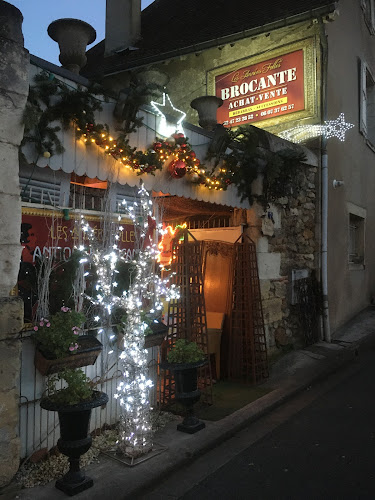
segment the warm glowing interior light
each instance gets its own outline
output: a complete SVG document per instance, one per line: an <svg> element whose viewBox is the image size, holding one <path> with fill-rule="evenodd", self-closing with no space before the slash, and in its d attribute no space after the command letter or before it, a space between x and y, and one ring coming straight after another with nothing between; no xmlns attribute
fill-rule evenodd
<svg viewBox="0 0 375 500"><path fill-rule="evenodd" d="M161 266L162 270L163 269L171 264L173 257L172 246L174 237L175 239L176 232L187 227L187 223L183 223L182 225L177 225L174 229L172 226L168 226L164 229L163 234L161 240L158 245L159 252L157 255L157 261Z"/></svg>

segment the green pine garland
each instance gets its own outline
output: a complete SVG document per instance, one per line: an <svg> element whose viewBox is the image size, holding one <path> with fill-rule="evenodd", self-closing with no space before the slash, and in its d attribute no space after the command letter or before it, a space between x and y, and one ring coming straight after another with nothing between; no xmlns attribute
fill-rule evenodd
<svg viewBox="0 0 375 500"><path fill-rule="evenodd" d="M143 86L130 85L128 99L132 113L122 113L123 123L118 138L112 137L107 124L96 124L95 113L103 108L98 96L104 94L103 90L96 86L71 88L49 73L43 72L34 76L34 84L30 88L28 101L24 115L25 133L22 144L33 143L38 157L44 154L62 154L64 149L57 134L62 128L54 123L59 122L64 130L74 125L77 140L82 140L89 146L94 144L102 148L108 154L138 175L149 174L154 175L156 170L161 170L166 160L182 160L185 164L187 173L193 182L214 190L226 190L231 183L236 186L241 200L247 199L251 205L254 198L250 186L260 172L260 165L264 165L264 186L263 195L256 198L265 206L281 197L289 195L295 182L300 162L305 160L304 155L289 149L273 153L259 147L261 132L250 126L239 127L235 130L226 130L230 140L230 153L207 154L206 160L214 162L210 171L198 160L186 137L181 134L175 134L167 140L156 139L150 148L145 151L140 151L129 145L129 134L142 125L142 120L136 117L139 107L146 102L144 97L150 94L150 90Z"/></svg>
<svg viewBox="0 0 375 500"><path fill-rule="evenodd" d="M62 128L58 125L52 124L59 121L63 129L68 129L72 124L77 128L85 127L87 122L94 121L95 112L102 109L100 100L94 96L99 94L99 89L97 90L92 86L86 89L79 86L75 89L70 88L51 74L43 72L34 76L34 85L30 86L29 94L23 118L25 129L24 136L21 146L27 142L33 143L38 157L47 152L52 155L64 153L64 148L57 134Z"/></svg>
<svg viewBox="0 0 375 500"><path fill-rule="evenodd" d="M301 164L306 158L304 154L290 149L285 149L275 153L271 152L265 148L261 148L261 142L262 132L252 126L243 126L233 130L228 130L231 153L220 153L216 155L210 154L207 159L214 160L214 171L218 172L215 178L223 187L233 184L237 187L238 194L242 200L247 199L251 205L255 198L266 207L272 202L276 202L278 198L290 195L293 188L296 184L296 177ZM263 195L252 195L252 183L262 172L264 176Z"/></svg>

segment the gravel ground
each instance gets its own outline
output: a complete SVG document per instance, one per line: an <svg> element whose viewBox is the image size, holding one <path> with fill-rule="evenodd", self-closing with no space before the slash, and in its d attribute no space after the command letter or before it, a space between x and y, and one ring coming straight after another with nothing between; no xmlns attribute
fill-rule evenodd
<svg viewBox="0 0 375 500"><path fill-rule="evenodd" d="M33 463L27 460L21 466L16 477L16 481L24 488L31 488L38 485L44 485L53 480L60 478L68 471L69 467L68 458L59 452L56 447L51 450L46 459L37 463ZM82 468L90 464L98 460L99 455L101 451L109 450L115 446L118 434L116 429L102 431L99 435L93 436L92 446L86 454L82 455L80 463ZM151 421L154 432L160 430L168 423L179 418L172 414L167 412L156 411L152 412Z"/></svg>

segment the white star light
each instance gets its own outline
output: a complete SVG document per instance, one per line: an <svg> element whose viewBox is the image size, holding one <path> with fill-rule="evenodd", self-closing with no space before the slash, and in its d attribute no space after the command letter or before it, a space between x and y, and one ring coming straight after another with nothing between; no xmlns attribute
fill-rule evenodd
<svg viewBox="0 0 375 500"><path fill-rule="evenodd" d="M345 133L349 130L355 126L349 123L345 122L344 114L342 112L337 119L329 121L325 121L325 130L324 134L327 139L331 137L337 137L340 141L345 142Z"/></svg>
<svg viewBox="0 0 375 500"><path fill-rule="evenodd" d="M325 121L323 125L305 125L292 128L280 133L279 137L295 143L301 143L311 138L317 137L320 135L324 135L328 139L332 137L336 137L343 142L345 141L345 133L355 125L345 122L345 118L342 112L336 120Z"/></svg>
<svg viewBox="0 0 375 500"><path fill-rule="evenodd" d="M163 93L163 103L158 103L154 101L151 101L151 105L157 113L161 118L160 128L158 132L165 137L168 137L174 133L182 133L185 135L183 130L182 123L186 116L186 113L174 107L167 93ZM171 116L177 119L173 125L169 125L167 121L166 114L170 117Z"/></svg>

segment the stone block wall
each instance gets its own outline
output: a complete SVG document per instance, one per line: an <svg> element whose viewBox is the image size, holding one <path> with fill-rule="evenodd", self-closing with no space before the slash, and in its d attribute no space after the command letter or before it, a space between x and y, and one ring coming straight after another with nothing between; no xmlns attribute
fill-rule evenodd
<svg viewBox="0 0 375 500"><path fill-rule="evenodd" d="M19 387L21 343L18 336L23 324L23 303L20 298L8 296L16 284L22 247L20 243L21 210L18 149L23 136L22 118L28 95L28 78L29 56L23 45L22 24L23 17L20 11L3 0L0 4L0 177L2 181L0 189L0 355L0 488L10 482L18 468L20 459L18 429L19 423Z"/></svg>
<svg viewBox="0 0 375 500"><path fill-rule="evenodd" d="M21 12L11 4L4 1L0 5L0 143L0 177L3 181L0 190L1 224L2 228L0 244L0 271L1 275L0 288L0 297L8 296L15 284L16 284L22 247L20 243L21 211L19 180L18 174L19 170L18 149L23 136L23 128L22 119L28 94L28 77L29 55L23 46L22 23L23 18Z"/></svg>
<svg viewBox="0 0 375 500"><path fill-rule="evenodd" d="M291 304L292 270L307 269L309 274L318 267L317 257L319 249L319 241L317 229L317 194L316 189L318 172L317 167L301 164L300 172L296 180L297 188L294 195L278 199L268 210L264 211L263 207L255 206L249 213L248 218L249 234L257 245L258 266L264 318L268 348L271 353L277 350L277 346L285 346L289 345L300 346L305 343L303 327L298 312L298 306Z"/></svg>
<svg viewBox="0 0 375 500"><path fill-rule="evenodd" d="M4 297L0 299L0 378L1 382L0 387L0 487L8 484L18 470L20 459L20 444L18 435L19 415L19 388L21 343L19 339L19 333L23 325L23 302L21 298L17 297Z"/></svg>

